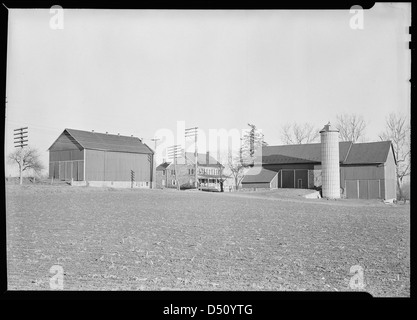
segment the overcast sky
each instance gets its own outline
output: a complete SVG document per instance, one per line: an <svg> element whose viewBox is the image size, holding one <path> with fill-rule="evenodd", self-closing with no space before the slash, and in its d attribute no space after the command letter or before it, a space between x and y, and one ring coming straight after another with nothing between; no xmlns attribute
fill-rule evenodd
<svg viewBox="0 0 417 320"><path fill-rule="evenodd" d="M385 118L390 112L410 113L410 51L408 47L411 8L409 4L377 4L370 10L364 10L364 29L352 29L349 23L353 14L346 10L334 11L222 10L64 10L64 29L50 29L50 20L53 16L49 10L9 9L9 24L5 148L7 153L13 150L13 129L25 126L29 126L29 143L40 150L44 164L48 164L48 148L65 128L139 136L153 148L151 139L159 129L170 129L176 134L177 121L185 121L185 127L197 126L206 132L210 129L246 129L248 123L253 123L264 132L266 142L272 145L281 144L280 131L283 124L295 121L299 123L309 122L320 128L329 121L335 122L336 115L344 113L356 113L363 116L367 123L366 137L372 142L383 129Z"/></svg>

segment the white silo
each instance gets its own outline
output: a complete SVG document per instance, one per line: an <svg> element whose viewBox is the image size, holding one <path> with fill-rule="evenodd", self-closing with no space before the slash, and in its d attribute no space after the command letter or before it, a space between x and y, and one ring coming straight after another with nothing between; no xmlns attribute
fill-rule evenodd
<svg viewBox="0 0 417 320"><path fill-rule="evenodd" d="M335 128L331 126L330 122L320 131L321 137L321 153L322 175L322 197L324 198L335 199L340 198L340 177L339 154L339 131Z"/></svg>

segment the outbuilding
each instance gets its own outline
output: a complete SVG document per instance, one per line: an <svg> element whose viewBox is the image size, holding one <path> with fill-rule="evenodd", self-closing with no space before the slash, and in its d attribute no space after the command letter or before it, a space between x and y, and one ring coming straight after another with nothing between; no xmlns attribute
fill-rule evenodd
<svg viewBox="0 0 417 320"><path fill-rule="evenodd" d="M340 185L341 195L347 198L376 199L396 199L396 160L394 155L392 143L387 141L364 143L339 142ZM265 146L262 150L262 167L266 169L277 173L277 188L297 188L312 189L321 187L321 143L306 144L273 146ZM258 175L245 176L242 182L242 187L249 186L260 183L265 185L264 173Z"/></svg>
<svg viewBox="0 0 417 320"><path fill-rule="evenodd" d="M241 183L242 184L242 188L247 189L274 189L278 188L278 172L266 169L262 167L256 167L250 169L246 174L244 178Z"/></svg>
<svg viewBox="0 0 417 320"><path fill-rule="evenodd" d="M153 160L154 152L137 137L94 132L69 129L65 129L47 151L49 151L49 178L59 180L72 181L76 184L81 185L87 184L89 185L123 187L135 186L136 187L151 187L153 180Z"/></svg>

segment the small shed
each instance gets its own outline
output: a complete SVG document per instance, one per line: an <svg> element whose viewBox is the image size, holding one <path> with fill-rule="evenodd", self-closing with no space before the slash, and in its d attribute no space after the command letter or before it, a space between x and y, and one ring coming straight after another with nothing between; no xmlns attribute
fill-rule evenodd
<svg viewBox="0 0 417 320"><path fill-rule="evenodd" d="M250 169L246 174L241 183L242 184L242 188L247 189L276 189L278 186L278 172L269 170L261 167L256 167Z"/></svg>

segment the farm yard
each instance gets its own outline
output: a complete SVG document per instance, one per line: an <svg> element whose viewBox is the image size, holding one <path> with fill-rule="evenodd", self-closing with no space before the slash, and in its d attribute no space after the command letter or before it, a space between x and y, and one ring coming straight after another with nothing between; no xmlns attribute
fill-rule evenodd
<svg viewBox="0 0 417 320"><path fill-rule="evenodd" d="M300 196L311 191L286 189L258 192L220 193L164 190L93 188L35 184L22 186L7 184L6 189L7 258L8 290L50 290L50 268L54 265L62 265L64 272L64 290L153 290L326 291L350 291L351 267L357 265L363 268L364 290L376 297L410 296L410 204L385 204L379 201L306 199Z"/></svg>

